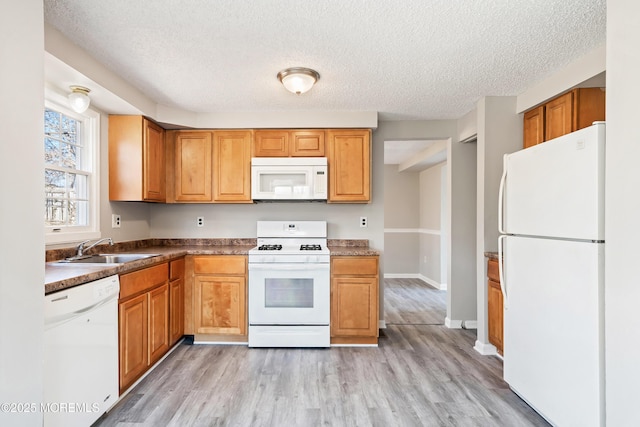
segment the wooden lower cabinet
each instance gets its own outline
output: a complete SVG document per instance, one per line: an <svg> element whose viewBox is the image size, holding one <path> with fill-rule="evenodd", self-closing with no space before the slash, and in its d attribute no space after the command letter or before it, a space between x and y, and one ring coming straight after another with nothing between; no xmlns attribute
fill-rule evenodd
<svg viewBox="0 0 640 427"><path fill-rule="evenodd" d="M169 347L169 291L168 284L166 283L150 291L148 294L149 305L148 314L149 323L148 328L148 353L148 362L150 366L157 361L163 355L168 351Z"/></svg>
<svg viewBox="0 0 640 427"><path fill-rule="evenodd" d="M379 306L379 287L378 264L379 260L377 256L364 257L354 256L341 256L331 258L331 343L336 344L377 344L378 340Z"/></svg>
<svg viewBox="0 0 640 427"><path fill-rule="evenodd" d="M119 323L119 359L120 371L119 375L120 393L125 391L168 351L171 346L183 335L170 326L177 320L173 316L181 316L183 312L182 303L179 299L182 294L184 271L182 268L182 275L171 281L171 287L169 280L169 263L160 264L120 276ZM177 309L173 305L173 297L178 298ZM178 325L183 324L179 317Z"/></svg>
<svg viewBox="0 0 640 427"><path fill-rule="evenodd" d="M133 298L119 304L119 361L120 371L119 380L121 393L147 370L148 366L148 334L147 330L148 326L148 297L146 293Z"/></svg>
<svg viewBox="0 0 640 427"><path fill-rule="evenodd" d="M185 270L185 259L181 258L170 262L169 285L169 292L170 310L169 319L170 323L169 328L169 346L175 344L184 334L184 306Z"/></svg>
<svg viewBox="0 0 640 427"><path fill-rule="evenodd" d="M489 342L495 346L499 354L503 354L504 343L503 342L503 331L504 327L503 322L504 317L503 304L503 298L498 271L498 264L497 260L490 259L487 266L488 284L487 298L488 304L488 336Z"/></svg>
<svg viewBox="0 0 640 427"><path fill-rule="evenodd" d="M194 256L193 261L194 274L193 281L193 310L194 334L201 334L247 336L247 257L231 255L213 255L211 256Z"/></svg>

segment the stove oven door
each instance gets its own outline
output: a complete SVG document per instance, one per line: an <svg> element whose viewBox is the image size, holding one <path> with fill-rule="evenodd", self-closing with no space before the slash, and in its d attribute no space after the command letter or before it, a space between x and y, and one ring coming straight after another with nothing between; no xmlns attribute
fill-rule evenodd
<svg viewBox="0 0 640 427"><path fill-rule="evenodd" d="M330 317L330 281L329 264L310 264L306 263L276 264L255 264L249 263L248 316L250 325L329 325Z"/></svg>

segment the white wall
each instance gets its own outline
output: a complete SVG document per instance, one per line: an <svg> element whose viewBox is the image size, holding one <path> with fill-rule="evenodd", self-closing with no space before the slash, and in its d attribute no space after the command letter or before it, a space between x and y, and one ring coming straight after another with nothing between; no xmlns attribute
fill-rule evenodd
<svg viewBox="0 0 640 427"><path fill-rule="evenodd" d="M384 269L386 277L399 277L408 276L415 277L419 271L420 217L419 172L399 172L398 165L384 165L384 238L385 260Z"/></svg>
<svg viewBox="0 0 640 427"><path fill-rule="evenodd" d="M420 251L419 255L420 267L420 274L427 282L440 289L446 289L446 275L442 269L442 259L447 257L442 251L442 242L445 238L442 225L443 217L442 202L446 195L446 185L443 186L443 178L447 179L442 170L446 167L446 162L432 166L420 173Z"/></svg>
<svg viewBox="0 0 640 427"><path fill-rule="evenodd" d="M39 404L42 399L44 268L43 258L44 252L43 199L44 192L43 111L44 100L43 51L43 5L41 0L23 0L4 7L0 16L0 37L2 44L0 51L0 115L2 123L0 127L0 158L4 159L0 170L3 198L0 208L0 235L4 246L0 262L0 402L19 404L30 403ZM9 413L3 410L0 414L0 426L42 426L42 415L39 411L33 412Z"/></svg>
<svg viewBox="0 0 640 427"><path fill-rule="evenodd" d="M640 426L640 416L637 387L640 382L640 341L637 334L640 329L640 317L637 310L640 305L640 271L638 267L640 232L640 132L638 126L638 101L640 97L640 86L638 82L638 70L640 66L640 51L637 44L640 39L640 26L637 21L640 14L640 3L635 0L607 0L607 100L605 216L605 306L606 378L606 421L608 426Z"/></svg>
<svg viewBox="0 0 640 427"><path fill-rule="evenodd" d="M447 233L449 245L448 250L449 263L447 273L448 287L447 300L447 316L444 324L452 328L462 327L466 322L475 322L477 317L476 300L476 266L475 262L476 238L476 143L459 143L454 140L448 143L447 160L447 191L449 220Z"/></svg>
<svg viewBox="0 0 640 427"><path fill-rule="evenodd" d="M478 130L477 139L477 229L476 256L477 282L477 308L478 316L476 350L483 354L495 354L496 348L488 342L487 326L487 283L486 270L487 260L483 253L497 251L498 227L498 195L501 176L503 169L503 155L522 149L523 122L522 115L516 113L516 97L485 97L478 102L477 113Z"/></svg>

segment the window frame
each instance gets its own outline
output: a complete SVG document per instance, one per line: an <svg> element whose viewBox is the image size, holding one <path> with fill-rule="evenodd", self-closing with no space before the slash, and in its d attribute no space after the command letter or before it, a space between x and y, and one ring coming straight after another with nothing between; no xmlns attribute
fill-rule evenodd
<svg viewBox="0 0 640 427"><path fill-rule="evenodd" d="M43 116L45 108L56 111L80 121L84 138L83 159L90 169L87 176L88 207L89 213L86 226L49 226L43 223L45 234L45 245L77 242L101 237L100 220L100 113L90 108L82 113L77 113L68 107L68 101L66 97L45 87L45 100L43 108ZM44 186L44 172L48 165L44 163L44 145L43 146L43 167L42 171L43 181L43 211L46 203L46 196ZM44 129L42 143L44 144Z"/></svg>

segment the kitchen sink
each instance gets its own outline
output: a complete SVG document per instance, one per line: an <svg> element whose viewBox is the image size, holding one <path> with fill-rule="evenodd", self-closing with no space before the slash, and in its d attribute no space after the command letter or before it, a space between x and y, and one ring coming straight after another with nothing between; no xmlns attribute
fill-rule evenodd
<svg viewBox="0 0 640 427"><path fill-rule="evenodd" d="M89 255L85 256L68 258L57 262L59 263L68 264L122 264L128 262L159 256L159 254L137 254L129 253L127 254L105 254Z"/></svg>

